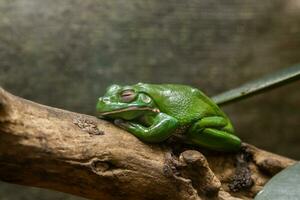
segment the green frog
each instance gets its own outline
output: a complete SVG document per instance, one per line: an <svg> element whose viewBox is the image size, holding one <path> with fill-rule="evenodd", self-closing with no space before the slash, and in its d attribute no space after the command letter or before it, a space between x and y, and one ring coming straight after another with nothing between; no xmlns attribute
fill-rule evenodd
<svg viewBox="0 0 300 200"><path fill-rule="evenodd" d="M195 145L218 151L238 151L241 146L241 141L234 133L234 129L231 122L224 112L208 97L204 93L197 89L189 86L176 84L153 84L137 83L139 84L125 86L113 85L108 88L104 96L99 98L97 106L98 117L106 119L113 120L116 125L138 137L142 141L155 143L164 141L173 135L184 136L184 142Z"/></svg>

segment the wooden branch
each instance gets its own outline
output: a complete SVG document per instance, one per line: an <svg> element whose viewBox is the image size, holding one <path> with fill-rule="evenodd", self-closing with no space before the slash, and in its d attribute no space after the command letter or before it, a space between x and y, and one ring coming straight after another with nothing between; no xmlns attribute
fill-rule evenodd
<svg viewBox="0 0 300 200"><path fill-rule="evenodd" d="M92 199L114 200L123 199L168 199L172 200L199 199L243 199L252 198L273 175L289 165L296 163L293 160L263 151L245 143L243 150L236 154L230 154L213 152L187 147L171 140L162 144L147 144L140 141L135 137L107 122L94 117L53 108L34 103L12 95L0 88L0 180L20 184L52 189Z"/></svg>

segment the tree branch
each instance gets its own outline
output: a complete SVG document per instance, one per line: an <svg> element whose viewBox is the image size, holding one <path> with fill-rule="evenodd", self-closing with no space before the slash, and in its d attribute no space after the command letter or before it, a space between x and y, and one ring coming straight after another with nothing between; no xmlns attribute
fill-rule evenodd
<svg viewBox="0 0 300 200"><path fill-rule="evenodd" d="M168 199L172 200L199 199L245 199L253 197L262 187L270 177L284 168L294 163L293 160L263 151L250 145L244 144L243 150L236 154L230 154L211 152L204 150L187 147L171 140L162 144L145 144L130 134L116 127L110 123L94 117L45 106L14 96L0 88L0 180L20 184L52 189L92 199L116 200L121 199Z"/></svg>

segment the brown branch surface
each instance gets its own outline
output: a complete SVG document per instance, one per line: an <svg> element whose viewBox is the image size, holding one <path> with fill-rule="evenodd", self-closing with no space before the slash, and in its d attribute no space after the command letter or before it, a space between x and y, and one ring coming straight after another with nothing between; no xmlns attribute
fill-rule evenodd
<svg viewBox="0 0 300 200"><path fill-rule="evenodd" d="M168 199L172 200L199 199L251 199L272 176L295 161L261 150L245 143L242 152L234 154L211 152L184 146L177 142L171 141L161 144L145 144L130 134L116 127L110 123L93 117L41 105L12 95L0 88L0 180L20 184L52 189L93 199L113 200L124 199Z"/></svg>

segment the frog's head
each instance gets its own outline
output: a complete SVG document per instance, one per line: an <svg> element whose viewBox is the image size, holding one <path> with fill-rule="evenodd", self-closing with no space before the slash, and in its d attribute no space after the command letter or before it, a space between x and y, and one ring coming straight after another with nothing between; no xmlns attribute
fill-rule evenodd
<svg viewBox="0 0 300 200"><path fill-rule="evenodd" d="M126 120L131 120L143 115L147 113L156 112L160 112L153 100L150 96L143 92L138 91L138 89L133 86L124 86L124 87L117 85L111 85L107 90L104 96L99 98L97 105L97 110L99 117L102 117L114 119L120 118Z"/></svg>

